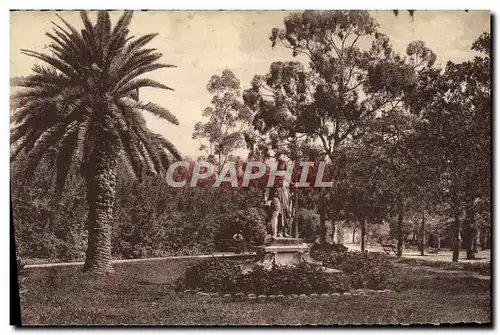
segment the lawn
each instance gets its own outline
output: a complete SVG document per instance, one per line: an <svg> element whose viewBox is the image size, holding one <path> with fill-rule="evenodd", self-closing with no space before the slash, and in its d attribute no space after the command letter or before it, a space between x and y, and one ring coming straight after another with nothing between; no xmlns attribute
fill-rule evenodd
<svg viewBox="0 0 500 335"><path fill-rule="evenodd" d="M408 264L399 264L397 268L408 289L402 292L394 292L370 296L343 296L328 298L311 298L259 303L247 302L225 302L222 298L176 293L172 288L172 283L193 260L189 259L180 259L115 264L115 275L97 283L75 267L31 268L25 283L27 289L21 300L23 325L76 325L80 324L109 325L279 325L316 324L321 325L344 324L388 324L480 322L490 323L491 304L490 295L490 280L478 278L469 272L455 273L438 273L426 271L424 267Z"/></svg>

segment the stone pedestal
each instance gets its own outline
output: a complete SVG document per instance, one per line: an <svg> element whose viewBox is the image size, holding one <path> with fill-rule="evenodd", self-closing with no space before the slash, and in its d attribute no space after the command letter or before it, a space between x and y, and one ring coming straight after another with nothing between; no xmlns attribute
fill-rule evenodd
<svg viewBox="0 0 500 335"><path fill-rule="evenodd" d="M310 255L310 249L308 245L304 243L301 238L276 238L271 240L268 244L258 247L256 257L253 262L253 264L249 264L249 266L245 266L245 270L250 270L255 265L260 265L269 268L273 266L273 264L280 266L293 266L302 263L322 265L322 263L314 260ZM340 273L341 271L323 267L324 270L330 273Z"/></svg>
<svg viewBox="0 0 500 335"><path fill-rule="evenodd" d="M303 262L312 264L315 263L321 266L321 263L313 260L309 253L310 249L308 245L304 243L301 238L277 238L270 241L269 245L257 247L257 254L253 264L260 264L258 265L271 266L272 264L281 265L296 265Z"/></svg>

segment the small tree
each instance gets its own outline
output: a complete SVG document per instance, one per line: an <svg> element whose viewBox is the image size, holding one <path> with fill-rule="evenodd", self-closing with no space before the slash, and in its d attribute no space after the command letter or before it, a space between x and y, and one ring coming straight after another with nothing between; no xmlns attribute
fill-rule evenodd
<svg viewBox="0 0 500 335"><path fill-rule="evenodd" d="M200 146L200 150L205 151L208 155L208 161L218 164L220 169L230 158L230 154L245 145L244 138L244 134L246 127L250 121L250 114L240 100L240 83L231 70L225 70L223 71L221 76L213 75L207 85L207 91L213 95L212 102L212 107L207 107L201 114L209 120L204 123L198 121L195 125L193 135L193 139L198 139L207 143Z"/></svg>

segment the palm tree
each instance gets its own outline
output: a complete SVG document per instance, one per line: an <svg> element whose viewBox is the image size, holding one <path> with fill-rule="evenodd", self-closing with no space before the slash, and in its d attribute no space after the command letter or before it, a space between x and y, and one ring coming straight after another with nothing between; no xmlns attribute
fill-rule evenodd
<svg viewBox="0 0 500 335"><path fill-rule="evenodd" d="M154 49L144 47L158 34L150 34L139 37L129 37L128 27L134 14L130 11L125 12L113 28L107 11L99 11L95 25L91 22L86 12L81 12L84 28L80 32L60 17L66 28L54 24L54 32L45 34L51 39L50 55L23 49L22 53L42 61L47 64L33 66L31 75L14 79L12 85L22 87L12 97L14 127L11 133L12 159L22 160L24 182L28 182L44 156L54 156L56 176L55 194L60 198L68 175L78 168L85 180L88 205L88 244L84 269L101 274L112 272L111 259L111 237L118 166L122 161L139 178L146 174L164 174L173 159L180 159L180 155L171 142L148 129L141 112L146 111L177 125L178 119L166 109L154 103L146 103L139 100L138 92L140 88L149 87L173 90L161 83L139 76L154 70L173 66L156 62L163 56Z"/></svg>

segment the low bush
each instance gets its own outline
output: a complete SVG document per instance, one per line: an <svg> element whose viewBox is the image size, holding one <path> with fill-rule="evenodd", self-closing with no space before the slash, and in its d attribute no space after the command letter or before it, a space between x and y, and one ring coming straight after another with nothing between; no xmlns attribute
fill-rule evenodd
<svg viewBox="0 0 500 335"><path fill-rule="evenodd" d="M257 265L251 271L244 273L237 262L213 258L193 265L186 270L185 275L175 283L178 290L192 289L207 292L234 293L236 292L262 294L300 294L344 292L350 290L350 277L340 274L332 274L324 272L318 265L301 264L293 267L278 266L267 269Z"/></svg>
<svg viewBox="0 0 500 335"><path fill-rule="evenodd" d="M266 215L265 210L258 208L246 208L248 209L234 211L221 218L218 231L215 235L214 241L216 250L221 251L234 251L227 248L224 240L232 239L233 235L241 231L244 238L249 242L251 242L255 245L259 245L263 244L266 233L266 225L265 227Z"/></svg>
<svg viewBox="0 0 500 335"><path fill-rule="evenodd" d="M397 276L390 259L384 253L366 252L331 252L323 250L313 249L311 253L313 258L322 262L324 266L331 268L338 269L350 276L351 282L351 286L354 288L389 289L401 290L403 287L401 282Z"/></svg>
<svg viewBox="0 0 500 335"><path fill-rule="evenodd" d="M321 244L317 243L312 246L311 249L312 252L318 251L322 251L330 253L338 253L347 252L348 248L339 242L338 244L334 243L333 244L329 243Z"/></svg>

